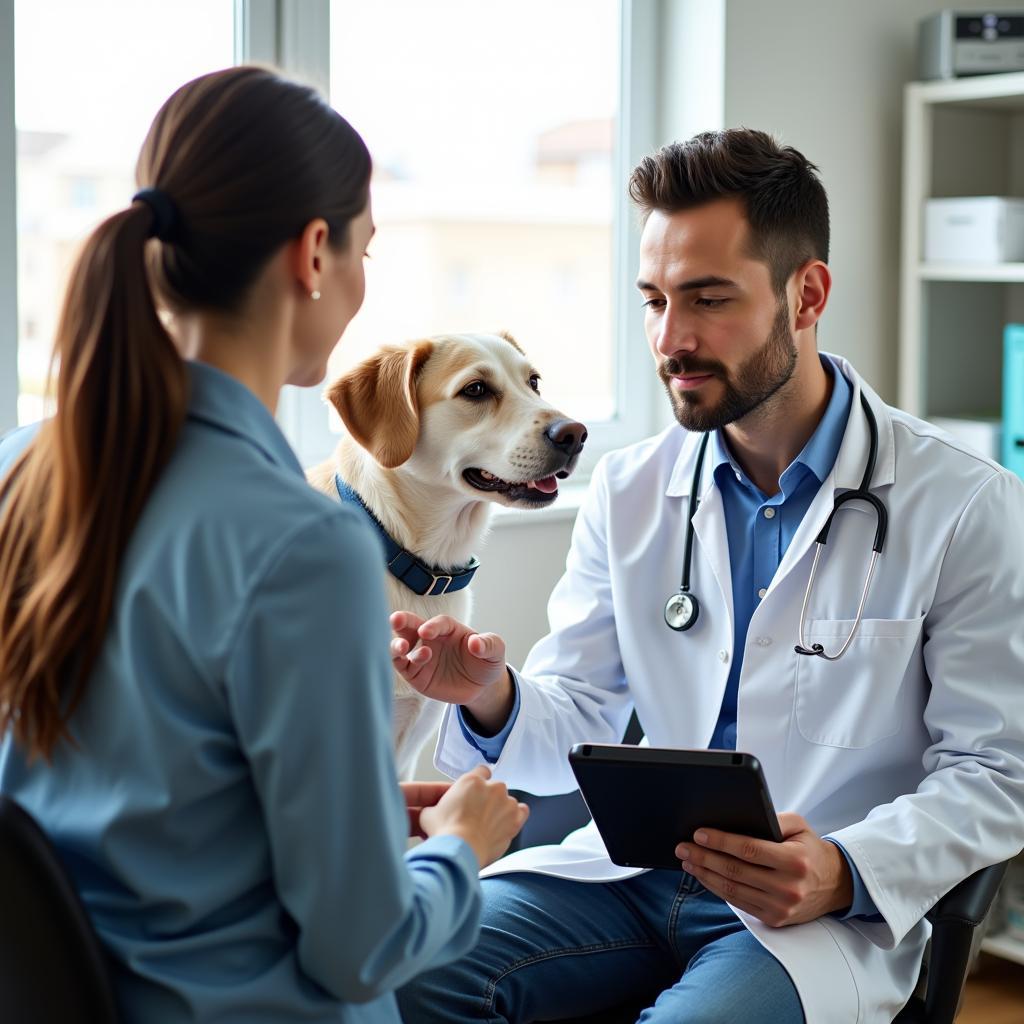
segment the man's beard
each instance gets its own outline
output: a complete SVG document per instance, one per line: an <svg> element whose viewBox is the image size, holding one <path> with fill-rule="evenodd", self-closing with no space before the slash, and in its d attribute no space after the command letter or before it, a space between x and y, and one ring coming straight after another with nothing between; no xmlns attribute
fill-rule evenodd
<svg viewBox="0 0 1024 1024"><path fill-rule="evenodd" d="M796 344L789 327L789 312L786 302L780 302L775 320L767 340L736 372L732 379L721 363L698 360L668 358L657 369L668 393L676 419L686 430L704 432L715 430L744 417L767 400L792 378L797 362ZM725 393L719 401L712 405L698 394L679 390L672 385L671 377L697 375L710 373L723 382Z"/></svg>

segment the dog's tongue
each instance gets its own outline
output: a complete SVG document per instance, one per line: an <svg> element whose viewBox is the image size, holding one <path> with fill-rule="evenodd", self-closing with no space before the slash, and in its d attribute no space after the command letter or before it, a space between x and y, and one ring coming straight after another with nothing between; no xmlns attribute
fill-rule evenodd
<svg viewBox="0 0 1024 1024"><path fill-rule="evenodd" d="M528 487L537 489L545 493L553 493L557 491L558 487L558 483L556 477L552 475L540 480L529 482Z"/></svg>

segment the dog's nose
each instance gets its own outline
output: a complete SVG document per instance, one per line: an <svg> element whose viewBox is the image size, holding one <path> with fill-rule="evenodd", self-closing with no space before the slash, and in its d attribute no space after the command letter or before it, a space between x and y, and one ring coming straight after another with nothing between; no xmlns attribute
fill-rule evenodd
<svg viewBox="0 0 1024 1024"><path fill-rule="evenodd" d="M545 431L546 438L557 448L568 456L573 456L579 453L582 449L587 436L587 429L582 423L564 419L553 422Z"/></svg>

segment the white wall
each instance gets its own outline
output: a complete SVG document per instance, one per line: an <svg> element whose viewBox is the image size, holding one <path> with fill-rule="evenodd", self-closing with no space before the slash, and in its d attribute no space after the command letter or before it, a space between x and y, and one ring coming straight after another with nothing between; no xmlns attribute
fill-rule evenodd
<svg viewBox="0 0 1024 1024"><path fill-rule="evenodd" d="M834 292L819 332L820 347L846 355L888 401L896 400L897 362L902 85L916 77L916 35L918 20L951 5L938 0L727 0L725 39L725 124L771 130L818 165L831 202ZM965 0L956 9L991 9L983 2Z"/></svg>
<svg viewBox="0 0 1024 1024"><path fill-rule="evenodd" d="M476 630L500 633L507 643L509 663L520 666L534 642L547 631L546 603L564 568L574 516L568 509L553 519L526 512L498 523L479 552L481 566L473 583L474 604L473 625Z"/></svg>

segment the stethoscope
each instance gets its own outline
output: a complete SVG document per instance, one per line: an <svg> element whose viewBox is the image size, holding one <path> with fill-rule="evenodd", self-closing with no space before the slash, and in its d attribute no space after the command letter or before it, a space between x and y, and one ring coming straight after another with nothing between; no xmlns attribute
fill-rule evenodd
<svg viewBox="0 0 1024 1024"><path fill-rule="evenodd" d="M869 452L864 474L859 488L845 492L835 499L833 508L815 541L816 549L801 610L798 645L794 648L798 654L821 657L830 661L837 660L845 653L859 628L868 591L878 557L881 553L887 528L887 511L884 503L869 490L875 467L878 443L877 423L863 392L860 399L868 424L870 436ZM827 654L820 642L807 646L804 636L805 617L821 554L827 540L834 517L842 505L853 500L865 501L874 508L876 515L876 528L871 557L852 630L836 654ZM675 631L685 632L695 624L699 616L700 606L696 597L690 590L690 573L694 532L693 519L699 503L698 496L705 454L710 434L706 432L701 440L690 490L682 576L679 591L671 596L666 603L664 613L666 624Z"/></svg>

